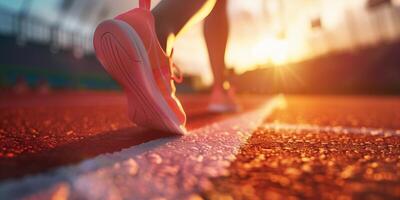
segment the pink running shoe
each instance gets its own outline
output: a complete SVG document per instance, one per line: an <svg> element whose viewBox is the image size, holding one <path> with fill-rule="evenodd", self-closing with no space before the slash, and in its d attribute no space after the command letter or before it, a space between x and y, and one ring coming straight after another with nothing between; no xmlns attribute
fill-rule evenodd
<svg viewBox="0 0 400 200"><path fill-rule="evenodd" d="M186 115L179 101L175 95L175 90L174 80L181 81L181 75L179 79L171 72L176 67L172 62L171 57L164 52L159 43L155 30L154 18L150 10L150 0L140 0L140 7L122 14L111 20L107 20L98 25L95 32L93 41L96 55L99 60L104 67L111 75L124 89L127 95L129 111L129 116L134 123L143 127L179 134L185 134Z"/></svg>
<svg viewBox="0 0 400 200"><path fill-rule="evenodd" d="M212 92L209 102L208 108L209 112L216 113L222 113L237 112L241 110L241 106L237 103L235 95L234 89L229 86L225 87L227 88L223 88L215 87Z"/></svg>

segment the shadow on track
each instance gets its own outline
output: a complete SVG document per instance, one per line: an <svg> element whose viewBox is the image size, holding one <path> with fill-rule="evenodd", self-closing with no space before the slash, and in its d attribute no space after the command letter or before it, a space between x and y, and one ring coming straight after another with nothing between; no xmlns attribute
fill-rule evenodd
<svg viewBox="0 0 400 200"><path fill-rule="evenodd" d="M26 154L13 158L0 159L0 180L16 178L31 174L47 171L58 167L75 164L102 154L117 152L127 148L160 138L171 136L170 134L164 132L147 130L139 127L132 127L130 128L122 129L114 131L105 132L89 138L61 146L57 148L39 153L33 154ZM163 144L161 142L158 146Z"/></svg>
<svg viewBox="0 0 400 200"><path fill-rule="evenodd" d="M25 154L12 158L4 158L0 159L0 181L17 178L27 175L40 173L64 166L76 164L80 162L103 154L117 152L127 148L141 144L158 139L167 137L171 138L169 133L145 129L140 127L133 126L133 127L112 131L104 132L100 134L61 146L50 150L37 153ZM231 115L227 114L217 114L208 112L200 109L199 111L190 113L188 116L188 126L189 130L195 129L205 125L212 121L213 123Z"/></svg>

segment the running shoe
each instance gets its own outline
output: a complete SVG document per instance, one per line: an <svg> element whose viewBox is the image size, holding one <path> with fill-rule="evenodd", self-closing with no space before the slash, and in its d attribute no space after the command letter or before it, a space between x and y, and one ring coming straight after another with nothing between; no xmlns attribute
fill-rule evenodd
<svg viewBox="0 0 400 200"><path fill-rule="evenodd" d="M235 96L236 96L233 88L232 88L227 82L223 84L226 86L222 88L218 87L215 87L212 92L209 103L208 108L209 111L215 113L219 113L236 112L240 111L240 107L236 100Z"/></svg>
<svg viewBox="0 0 400 200"><path fill-rule="evenodd" d="M106 20L97 26L94 36L94 42L95 54L108 73L122 86L127 96L129 117L133 122L142 127L169 132L177 134L185 134L186 116L181 104L175 95L176 88L173 81L181 82L182 78L180 71L172 62L172 55L167 55L160 45L155 30L155 21L150 9L150 0L139 0L139 7L122 14L110 20ZM176 75L176 71L181 75Z"/></svg>

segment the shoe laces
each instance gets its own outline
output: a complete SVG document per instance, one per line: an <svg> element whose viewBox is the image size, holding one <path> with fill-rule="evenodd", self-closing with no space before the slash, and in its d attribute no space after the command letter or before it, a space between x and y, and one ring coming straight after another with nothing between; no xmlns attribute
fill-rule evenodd
<svg viewBox="0 0 400 200"><path fill-rule="evenodd" d="M172 80L173 80L178 83L182 83L183 79L183 75L181 70L173 61L174 48L172 48L171 53L169 56L169 64L171 68L171 76Z"/></svg>

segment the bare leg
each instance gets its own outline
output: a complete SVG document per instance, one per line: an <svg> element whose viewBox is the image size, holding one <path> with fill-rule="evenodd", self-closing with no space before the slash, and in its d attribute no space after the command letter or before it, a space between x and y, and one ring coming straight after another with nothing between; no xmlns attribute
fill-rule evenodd
<svg viewBox="0 0 400 200"><path fill-rule="evenodd" d="M155 19L157 35L160 43L167 53L170 53L171 47L175 36L183 32L194 24L206 18L204 26L204 32L208 50L211 65L213 70L214 78L214 85L209 106L209 110L213 112L223 112L236 111L240 108L235 101L233 91L230 87L225 74L226 67L225 62L225 53L227 42L229 29L227 15L227 0L164 0L152 11Z"/></svg>
<svg viewBox="0 0 400 200"><path fill-rule="evenodd" d="M168 51L167 42L171 34L175 36L182 32L187 28L207 17L204 26L204 33L208 49L210 61L214 77L214 86L222 88L226 80L225 73L225 52L227 43L229 27L228 28L227 9L227 0L162 0L152 11L155 18L157 35L159 39L161 46Z"/></svg>
<svg viewBox="0 0 400 200"><path fill-rule="evenodd" d="M219 0L216 5L212 13L206 18L204 26L204 33L209 55L211 65L214 77L214 89L223 89L225 80L226 82L226 76L225 72L226 68L225 61L225 55L229 28L227 16L227 0ZM225 87L228 87L226 83Z"/></svg>
<svg viewBox="0 0 400 200"><path fill-rule="evenodd" d="M212 69L214 77L214 83L210 100L208 108L210 112L216 112L220 113L227 112L234 112L240 110L240 107L237 103L235 99L234 91L231 87L227 79L225 59L226 47L228 39L229 28L227 12L227 0L219 0L215 6L211 14L206 18L204 26L204 33L209 55L210 62Z"/></svg>
<svg viewBox="0 0 400 200"><path fill-rule="evenodd" d="M162 0L152 11L155 18L157 36L163 48L167 48L167 41L171 35L176 36L188 28L204 19L212 10L217 0Z"/></svg>

